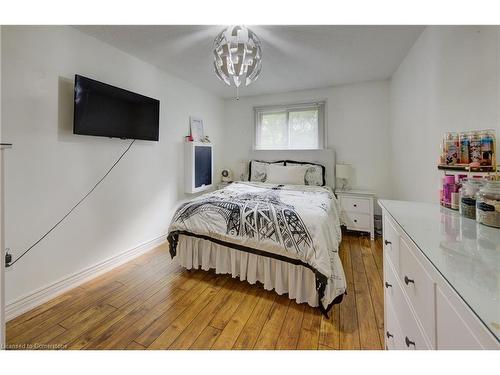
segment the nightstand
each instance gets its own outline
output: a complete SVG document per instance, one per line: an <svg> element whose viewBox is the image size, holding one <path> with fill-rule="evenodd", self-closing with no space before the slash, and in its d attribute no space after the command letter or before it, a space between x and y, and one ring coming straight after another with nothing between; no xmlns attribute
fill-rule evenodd
<svg viewBox="0 0 500 375"><path fill-rule="evenodd" d="M345 222L346 227L350 230L370 233L371 240L374 240L374 194L368 191L358 190L336 190L335 193L339 200Z"/></svg>
<svg viewBox="0 0 500 375"><path fill-rule="evenodd" d="M217 189L222 189L226 187L232 183L234 181L222 181L217 184Z"/></svg>

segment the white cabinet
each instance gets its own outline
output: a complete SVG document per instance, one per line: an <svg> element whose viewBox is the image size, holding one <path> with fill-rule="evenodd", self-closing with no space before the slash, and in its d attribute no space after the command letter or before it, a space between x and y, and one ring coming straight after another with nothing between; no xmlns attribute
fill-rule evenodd
<svg viewBox="0 0 500 375"><path fill-rule="evenodd" d="M386 257L395 265L399 267L399 235L391 220L389 220L387 215L383 215L383 249L384 257Z"/></svg>
<svg viewBox="0 0 500 375"><path fill-rule="evenodd" d="M389 201L380 201L383 212L384 248L384 309L385 345L387 349L407 350L416 349L500 349L499 341L471 308L443 276L444 270L439 271L429 258L430 253L438 259L449 259L449 254L434 254L441 249L439 242L433 249L434 253L426 252L422 249L422 242L431 247L433 234L429 233L425 240L412 238L408 223L415 223L429 231L440 231L439 225L435 225L425 217L419 217L419 208L412 209L412 205L403 206L391 205ZM411 218L404 225L398 222L398 215L403 213ZM407 208L399 211L397 216L390 211L391 207ZM443 221L446 225L448 218L438 217L437 222Z"/></svg>
<svg viewBox="0 0 500 375"><path fill-rule="evenodd" d="M413 309L406 296L398 276L391 263L386 257L384 260L384 299L386 339L386 347L398 350L412 350L431 349L432 346L425 334L419 321L416 317Z"/></svg>
<svg viewBox="0 0 500 375"><path fill-rule="evenodd" d="M435 324L435 302L435 282L425 269L419 260L418 254L413 253L419 249L414 249L413 246L409 245L405 239L400 237L400 263L399 268L400 272L399 279L400 284L412 310L413 310L431 347L435 347L435 336L433 332Z"/></svg>
<svg viewBox="0 0 500 375"><path fill-rule="evenodd" d="M374 239L374 214L373 199L374 197L372 193L358 190L350 190L346 191L342 190L338 190L335 192L338 197L347 229L355 231L368 232L372 240Z"/></svg>
<svg viewBox="0 0 500 375"><path fill-rule="evenodd" d="M471 314L470 309L458 295L452 290L438 286L436 290L436 318L437 322L436 329L436 333L438 348L447 350L458 349L499 349L498 341L495 343L493 339L482 322L478 320L476 316Z"/></svg>
<svg viewBox="0 0 500 375"><path fill-rule="evenodd" d="M186 142L184 147L185 169L185 193L197 193L212 188L213 184L213 151L211 143L191 142Z"/></svg>

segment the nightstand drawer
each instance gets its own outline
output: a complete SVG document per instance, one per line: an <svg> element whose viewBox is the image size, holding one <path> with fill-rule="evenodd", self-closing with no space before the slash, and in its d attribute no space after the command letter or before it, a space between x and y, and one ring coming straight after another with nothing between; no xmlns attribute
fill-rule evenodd
<svg viewBox="0 0 500 375"><path fill-rule="evenodd" d="M373 219L370 214L363 213L345 212L346 225L348 229L353 230L364 230L369 231L371 227L371 222L369 221Z"/></svg>
<svg viewBox="0 0 500 375"><path fill-rule="evenodd" d="M224 188L230 185L231 183L232 185L232 181L222 181L218 183L217 188L218 190L219 188L219 190Z"/></svg>
<svg viewBox="0 0 500 375"><path fill-rule="evenodd" d="M369 214L371 211L371 203L369 198L365 198L353 197L342 196L340 200L341 205L344 210L348 212L361 213Z"/></svg>

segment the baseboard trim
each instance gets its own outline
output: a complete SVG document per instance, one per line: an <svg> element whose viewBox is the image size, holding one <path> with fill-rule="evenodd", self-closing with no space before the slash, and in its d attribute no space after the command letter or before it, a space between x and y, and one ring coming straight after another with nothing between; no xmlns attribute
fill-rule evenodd
<svg viewBox="0 0 500 375"><path fill-rule="evenodd" d="M151 250L167 241L167 233L119 254L73 274L63 278L47 286L33 292L7 304L5 310L5 319L8 321L54 298L59 295L123 264Z"/></svg>

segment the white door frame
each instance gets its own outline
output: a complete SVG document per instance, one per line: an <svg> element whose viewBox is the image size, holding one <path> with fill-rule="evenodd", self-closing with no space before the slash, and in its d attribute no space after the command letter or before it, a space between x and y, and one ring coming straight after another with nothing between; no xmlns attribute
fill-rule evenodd
<svg viewBox="0 0 500 375"><path fill-rule="evenodd" d="M0 143L0 255L0 325L0 350L5 348L6 333L5 318L5 247L4 224L5 220L4 210L5 206L4 195L4 154L5 150L11 148L12 144Z"/></svg>
<svg viewBox="0 0 500 375"><path fill-rule="evenodd" d="M0 350L5 347L5 273L4 240L4 235L3 231L4 225L3 215L4 217L3 190L3 147L0 147L0 252L1 256L0 265ZM0 140L1 138L1 129L2 131L1 122L1 60L1 47L2 43L1 42L2 28L0 25Z"/></svg>
<svg viewBox="0 0 500 375"><path fill-rule="evenodd" d="M5 234L4 230L5 216L4 173L5 168L4 159L5 161L4 154L5 150L12 147L12 145L7 143L0 143L0 349L5 349L5 342L6 338L5 333Z"/></svg>
<svg viewBox="0 0 500 375"><path fill-rule="evenodd" d="M4 147L0 144L0 350L5 348L5 272L4 233L4 201L3 174L4 170L3 159ZM0 25L0 140L1 138L1 132L2 128L1 119L1 56L1 40L2 28Z"/></svg>
<svg viewBox="0 0 500 375"><path fill-rule="evenodd" d="M5 150L13 146L10 144L0 143L0 349L4 349L6 342L5 307L5 247L4 224L5 220L4 210L5 206L4 195L4 154Z"/></svg>
<svg viewBox="0 0 500 375"><path fill-rule="evenodd" d="M4 191L3 187L4 157L4 147L2 144L0 147L0 255L0 323L0 349L5 349L5 333L6 329L5 322L5 270L4 235Z"/></svg>

